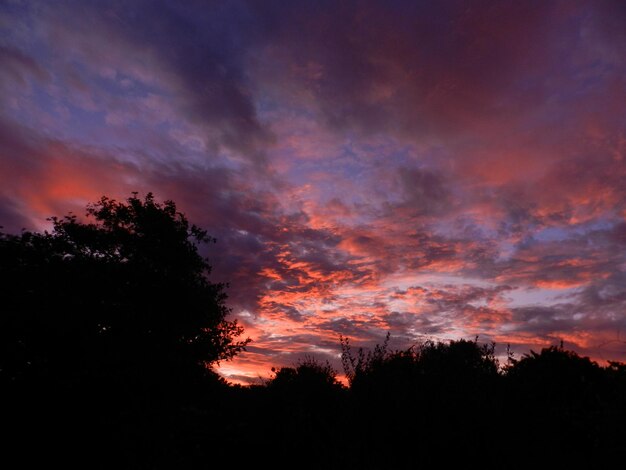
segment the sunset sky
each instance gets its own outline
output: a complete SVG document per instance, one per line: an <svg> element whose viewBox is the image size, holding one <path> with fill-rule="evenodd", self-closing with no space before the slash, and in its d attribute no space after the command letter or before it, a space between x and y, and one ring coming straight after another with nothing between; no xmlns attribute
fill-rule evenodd
<svg viewBox="0 0 626 470"><path fill-rule="evenodd" d="M0 3L0 223L8 233L49 228L46 217L83 209L104 194L121 200L134 191L176 201L187 217L219 240L208 252L215 281L229 281L229 304L253 341L247 352L219 369L229 380L247 382L268 375L271 366L290 365L306 354L337 363L340 333L363 347L377 343L390 331L393 347L406 347L427 339L475 338L510 346L517 354L559 343L598 360L626 360L626 1L152 1L4 1Z"/></svg>

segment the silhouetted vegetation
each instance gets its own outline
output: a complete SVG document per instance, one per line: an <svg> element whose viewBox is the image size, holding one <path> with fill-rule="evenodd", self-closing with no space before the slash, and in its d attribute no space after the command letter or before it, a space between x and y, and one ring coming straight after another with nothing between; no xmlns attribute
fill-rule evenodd
<svg viewBox="0 0 626 470"><path fill-rule="evenodd" d="M242 350L248 341L237 341L243 331L235 321L227 321L224 286L207 281L210 265L198 254L198 245L212 241L204 231L190 224L171 201L160 205L150 193L142 200L135 195L122 203L105 198L87 208L87 223L73 215L52 219L52 232L0 235L0 284L2 288L2 311L0 319L0 385L11 397L4 403L20 425L31 420L53 426L49 431L52 436L64 430L54 428L56 422L67 423L68 441L87 438L79 429L88 427L100 431L108 427L106 439L124 439L124 433L137 431L136 439L143 440L144 426L152 426L142 413L150 414L172 404L195 403L208 387L216 388L219 378L206 367L217 361L230 358ZM104 456L107 445L121 445L96 441L87 443ZM39 432L40 425L34 425L24 432Z"/></svg>
<svg viewBox="0 0 626 470"><path fill-rule="evenodd" d="M401 351L389 350L389 337L370 351L354 350L348 338L341 338L342 362L349 386L342 386L332 365L307 357L291 367L278 368L264 384L247 387L229 385L210 370L210 365L240 353L248 341L237 340L243 330L227 319L224 286L207 281L210 266L198 253L198 244L210 241L205 232L190 224L172 202L159 204L150 196L118 202L104 198L88 209L87 223L73 216L53 220L52 232L0 236L0 280L3 292L0 322L0 385L3 391L2 416L9 446L24 467L31 458L87 467L126 468L210 467L224 461L237 465L266 459L276 465L315 468L415 468L459 460L476 465L510 464L524 466L552 463L601 466L626 458L626 364L612 362L604 367L559 345L499 364L494 345L465 340L422 343Z"/></svg>

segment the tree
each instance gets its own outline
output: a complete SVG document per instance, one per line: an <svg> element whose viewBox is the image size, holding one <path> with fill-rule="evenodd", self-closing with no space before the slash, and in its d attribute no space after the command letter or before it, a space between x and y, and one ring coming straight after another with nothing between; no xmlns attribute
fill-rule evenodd
<svg viewBox="0 0 626 470"><path fill-rule="evenodd" d="M345 403L346 391L337 379L337 373L329 362L321 362L307 355L293 367L282 367L277 370L272 368L275 375L266 385L268 407L273 413L265 419L265 426L272 441L280 443L282 457L296 461L306 455L307 463L315 467L326 468L333 463L331 456L337 456L341 442L341 419Z"/></svg>
<svg viewBox="0 0 626 470"><path fill-rule="evenodd" d="M44 380L64 385L78 383L116 381L126 386L164 384L169 381L202 377L208 373L207 367L218 361L231 358L244 349L249 340L237 340L243 331L236 321L227 321L228 310L223 284L212 283L206 278L212 268L197 250L200 244L213 241L204 230L190 223L171 200L160 205L149 192L142 200L135 194L122 203L105 197L87 207L87 221L81 221L74 215L51 219L53 231L41 233L25 232L19 235L0 234L0 282L3 292L3 303L0 315L0 378L5 384Z"/></svg>
<svg viewBox="0 0 626 470"><path fill-rule="evenodd" d="M284 391L293 396L304 397L309 398L313 396L320 396L326 394L331 394L341 390L342 386L337 377L337 373L328 361L321 363L316 360L312 357L306 357L297 363L296 367L283 367L277 370L273 379L268 383L268 387L275 391Z"/></svg>
<svg viewBox="0 0 626 470"><path fill-rule="evenodd" d="M583 453L595 452L602 444L597 439L605 425L602 418L602 409L608 398L604 392L607 372L588 357L581 357L577 353L564 349L562 345L543 348L540 353L532 351L513 363L507 370L507 382L511 399L508 403L509 414L523 432L524 443L539 454L548 450L561 454L569 453L574 456Z"/></svg>
<svg viewBox="0 0 626 470"><path fill-rule="evenodd" d="M350 383L351 425L354 430L368 429L368 433L361 433L348 436L348 446L353 448L354 460L349 464L354 467L373 466L399 468L433 464L452 449L468 458L479 457L482 441L490 432L491 427L498 417L496 403L499 379L498 364L494 354L494 345L464 340L441 342L427 341L404 350L390 351L388 347L389 339L388 334L385 341L369 352L359 349L354 353L348 339L341 337L343 366Z"/></svg>

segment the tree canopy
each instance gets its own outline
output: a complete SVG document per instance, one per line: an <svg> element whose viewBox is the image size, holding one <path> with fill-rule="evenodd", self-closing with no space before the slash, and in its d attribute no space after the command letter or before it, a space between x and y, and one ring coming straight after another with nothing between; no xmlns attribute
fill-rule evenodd
<svg viewBox="0 0 626 470"><path fill-rule="evenodd" d="M159 204L150 192L142 199L135 194L123 202L105 197L87 207L85 220L71 214L61 218L51 217L52 231L41 233L26 231L18 235L0 234L0 281L3 291L0 333L1 337L0 375L3 381L33 380L44 376L66 381L122 378L127 383L145 380L149 381L204 375L211 364L234 356L244 348L248 340L237 340L243 331L236 321L228 321L224 285L210 282L207 277L212 267L198 252L199 244L214 241L205 231L190 223L171 200Z"/></svg>

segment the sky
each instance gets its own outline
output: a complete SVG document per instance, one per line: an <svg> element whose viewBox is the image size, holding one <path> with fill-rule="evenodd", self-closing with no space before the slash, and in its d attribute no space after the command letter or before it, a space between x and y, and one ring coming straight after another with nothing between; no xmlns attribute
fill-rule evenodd
<svg viewBox="0 0 626 470"><path fill-rule="evenodd" d="M271 367L291 365L306 355L338 365L340 334L357 346L373 346L390 332L392 347L402 348L427 340L474 339L496 342L501 353L508 343L516 355L560 343L598 361L626 359L626 3L621 1L269 1L37 1L1 0L0 5L0 223L6 232L47 229L49 216L84 212L85 205L105 195L120 200L136 191L174 200L187 217L219 240L206 253L213 267L212 280L229 282L229 305L253 342L236 360L220 364L220 372L232 382L249 383L269 375Z"/></svg>

